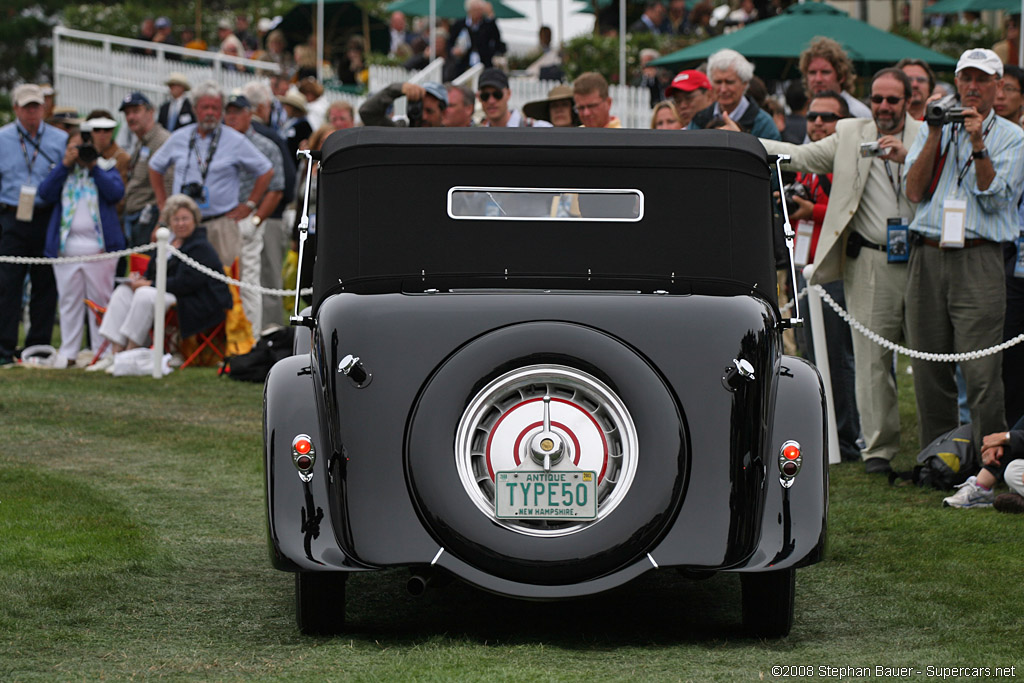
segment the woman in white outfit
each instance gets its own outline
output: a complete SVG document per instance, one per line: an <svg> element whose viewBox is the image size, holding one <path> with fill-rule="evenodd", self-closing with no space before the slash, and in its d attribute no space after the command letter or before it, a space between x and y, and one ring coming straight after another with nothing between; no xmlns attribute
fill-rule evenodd
<svg viewBox="0 0 1024 683"><path fill-rule="evenodd" d="M124 249L126 243L117 214L116 205L124 195L124 185L114 162L96 156L96 148L83 141L81 133L69 137L64 158L40 185L38 193L43 200L54 205L47 233L44 255L50 258L88 256ZM59 353L72 367L81 347L84 322L87 318L90 326L90 341L94 354L101 342L94 316L88 314L85 302L86 297L101 306L107 305L113 287L117 258L107 258L100 260L54 264L53 269L58 292L61 336L62 341Z"/></svg>
<svg viewBox="0 0 1024 683"><path fill-rule="evenodd" d="M165 302L166 307L176 306L179 325L183 339L214 326L224 319L226 310L232 308L232 298L227 285L204 274L170 253L168 257ZM148 345L150 332L154 322L154 305L158 290L153 286L156 262L152 258L145 274L132 273L127 283L118 286L114 291L98 333L110 341L114 352ZM159 225L167 225L173 234L170 244L191 259L216 272L224 271L215 250L206 238L206 229L199 225L202 216L196 203L186 195L178 194L167 198ZM94 365L89 369L103 369L112 365L112 359L107 358Z"/></svg>

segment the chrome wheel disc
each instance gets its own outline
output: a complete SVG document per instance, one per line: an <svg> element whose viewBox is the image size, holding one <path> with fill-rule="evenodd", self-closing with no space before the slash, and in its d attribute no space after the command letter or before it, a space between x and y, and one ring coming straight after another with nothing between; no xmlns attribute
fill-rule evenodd
<svg viewBox="0 0 1024 683"><path fill-rule="evenodd" d="M459 475L466 492L480 510L497 523L514 531L535 536L555 536L574 533L600 521L615 508L628 492L636 471L638 446L635 426L624 403L600 380L578 369L559 365L533 365L514 370L493 380L474 397L460 419L456 436L456 462ZM578 469L598 473L598 510L596 519L583 523L552 520L500 520L495 517L494 486L495 472L514 470L530 458L531 445L544 429L544 397L550 397L550 430L563 447L562 455Z"/></svg>

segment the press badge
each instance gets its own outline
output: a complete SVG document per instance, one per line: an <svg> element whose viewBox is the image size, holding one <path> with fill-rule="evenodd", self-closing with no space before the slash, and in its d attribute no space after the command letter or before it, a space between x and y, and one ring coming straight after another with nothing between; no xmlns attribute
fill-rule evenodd
<svg viewBox="0 0 1024 683"><path fill-rule="evenodd" d="M943 204L943 214L940 244L940 248L963 248L965 241L965 230L966 200L954 199L946 199Z"/></svg>
<svg viewBox="0 0 1024 683"><path fill-rule="evenodd" d="M907 220L908 219L901 217L887 219L887 263L904 263L909 261L909 232Z"/></svg>
<svg viewBox="0 0 1024 683"><path fill-rule="evenodd" d="M1014 278L1024 278L1024 230L1019 235L1017 243L1017 257L1015 265L1014 274Z"/></svg>
<svg viewBox="0 0 1024 683"><path fill-rule="evenodd" d="M794 253L795 264L800 267L807 265L810 257L810 250L813 234L814 225L813 221L804 219L797 221L796 232L796 239Z"/></svg>
<svg viewBox="0 0 1024 683"><path fill-rule="evenodd" d="M35 200L37 192L36 187L28 185L21 185L17 206L16 217L16 221L28 222L32 220L34 212Z"/></svg>

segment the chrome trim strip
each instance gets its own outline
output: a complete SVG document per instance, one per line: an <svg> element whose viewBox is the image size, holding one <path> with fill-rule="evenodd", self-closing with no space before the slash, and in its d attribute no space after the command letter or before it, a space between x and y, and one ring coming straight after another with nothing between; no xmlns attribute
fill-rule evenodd
<svg viewBox="0 0 1024 683"><path fill-rule="evenodd" d="M532 221L559 222L621 222L632 223L639 222L643 219L645 212L645 195L641 190L633 188L552 188L518 187L454 186L448 190L446 205L448 217L454 220ZM452 196L458 191L481 192L514 192L527 193L531 192L592 194L633 194L639 198L638 215L634 218L594 218L560 217L542 216L532 217L496 216L455 216L452 211Z"/></svg>

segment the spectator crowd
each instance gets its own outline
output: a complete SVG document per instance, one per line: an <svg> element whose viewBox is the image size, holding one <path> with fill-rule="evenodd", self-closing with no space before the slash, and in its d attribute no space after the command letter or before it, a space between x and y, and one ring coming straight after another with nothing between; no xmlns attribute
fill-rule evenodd
<svg viewBox="0 0 1024 683"><path fill-rule="evenodd" d="M800 80L777 86L786 103L772 97L743 54L723 48L699 68L681 71L663 82L646 72L643 84L656 90L650 128L680 131L713 128L758 136L768 153L790 155L793 175L779 193L796 233L795 265L813 265L809 281L787 282L788 255L779 259L780 285L792 295L806 284L819 285L870 330L923 352L946 354L987 349L1024 333L1024 71L987 48L966 49L957 62L953 85L939 83L927 62L905 59L872 75L860 100L852 61L837 42L822 36L807 46L798 60ZM80 118L77 111L54 106L53 89L26 83L12 91L15 121L0 128L0 256L88 257L150 243L159 224L172 228L174 245L211 269L235 269L242 283L283 288L282 269L294 244L294 201L303 194L306 172L295 164L298 149L319 149L333 132L355 126L620 128L605 76L586 72L535 101L516 103L500 59L505 47L486 1L468 0L466 17L436 31L433 47L424 42L425 31L409 32L401 12L389 17L390 51L412 60L446 55L445 82L396 82L369 96L358 110L343 100L330 101L302 49L290 53L272 23L261 22L253 35L244 19L220 23L220 52L277 62L280 72L256 76L242 89L226 93L213 81L193 85L180 71L167 74L164 102L131 92L117 108L130 134L123 150L115 141L116 115L99 108ZM118 280L113 259L41 265L0 262L0 366L17 361L23 308L28 307L23 346L49 344L59 309L62 368L76 364L86 332L99 369L113 364L105 343L115 351L147 344L153 313L153 266ZM1024 344L955 365L912 359L920 443L925 444L968 421L985 468L945 501L950 506L1024 511L1020 462L1024 454ZM861 461L868 473L888 474L901 439L894 354L850 328L827 307L823 319L842 458ZM178 307L183 335L218 323L233 305L229 291L176 262L169 266L168 303ZM698 33L707 30L701 5L687 14L683 0L648 3L631 32ZM285 320L281 299L242 287L240 301L252 337ZM333 69L342 82L365 82L362 41L351 41ZM561 77L561 60L542 29L540 58L530 67L536 75ZM174 45L169 22L161 18L143 24L140 39ZM757 19L757 4L746 1L728 17L736 26ZM451 81L479 63L475 89ZM85 299L108 311L101 324L86 312ZM992 487L1005 476L1012 492L996 498ZM404 117L394 117L394 102L403 96L408 103ZM800 339L787 351L813 353Z"/></svg>

